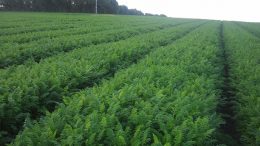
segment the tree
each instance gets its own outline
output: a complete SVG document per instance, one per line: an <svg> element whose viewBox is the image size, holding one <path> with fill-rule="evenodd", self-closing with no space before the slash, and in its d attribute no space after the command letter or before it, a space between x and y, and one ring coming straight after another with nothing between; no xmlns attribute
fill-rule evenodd
<svg viewBox="0 0 260 146"><path fill-rule="evenodd" d="M98 0L98 12L101 13L106 13L113 14L117 13L118 5L117 1L115 0Z"/></svg>
<svg viewBox="0 0 260 146"><path fill-rule="evenodd" d="M23 10L30 11L46 11L51 12L55 11L64 12L80 12L95 13L96 0L0 0L0 5L2 4L4 9L7 10L14 10L19 11ZM98 13L120 14L135 15L143 15L143 13L142 12L135 9L129 9L125 6L119 6L117 1L115 0L98 0Z"/></svg>

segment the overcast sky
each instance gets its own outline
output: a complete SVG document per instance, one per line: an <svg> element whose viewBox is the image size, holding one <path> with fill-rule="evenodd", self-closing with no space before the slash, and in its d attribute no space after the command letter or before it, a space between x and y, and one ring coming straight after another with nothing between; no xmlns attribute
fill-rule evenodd
<svg viewBox="0 0 260 146"><path fill-rule="evenodd" d="M164 14L170 17L193 18L215 19L220 20L232 20L247 21L260 22L260 0L117 0L120 5L125 5L131 8L135 8L145 13Z"/></svg>

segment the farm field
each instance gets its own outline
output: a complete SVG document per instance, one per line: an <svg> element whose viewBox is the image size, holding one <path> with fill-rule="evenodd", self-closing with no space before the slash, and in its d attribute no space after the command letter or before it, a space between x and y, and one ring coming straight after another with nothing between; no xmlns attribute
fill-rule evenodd
<svg viewBox="0 0 260 146"><path fill-rule="evenodd" d="M181 146L203 146L222 145L260 146L260 23L254 23L191 19L183 19L149 16L100 15L69 13L58 13L0 12L0 141L0 145L31 146L40 145L44 146L69 145L115 145L122 146L126 145Z"/></svg>

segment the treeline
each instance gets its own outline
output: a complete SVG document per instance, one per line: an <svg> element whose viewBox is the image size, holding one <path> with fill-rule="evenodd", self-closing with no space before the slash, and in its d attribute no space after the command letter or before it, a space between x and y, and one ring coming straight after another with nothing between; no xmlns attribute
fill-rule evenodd
<svg viewBox="0 0 260 146"><path fill-rule="evenodd" d="M38 11L57 12L78 12L95 13L96 9L96 0L0 0L0 9L4 10L13 11ZM116 0L98 0L97 6L98 8L98 13L118 14L135 15L145 15L142 12L135 9L130 9L129 10L127 6L120 6Z"/></svg>

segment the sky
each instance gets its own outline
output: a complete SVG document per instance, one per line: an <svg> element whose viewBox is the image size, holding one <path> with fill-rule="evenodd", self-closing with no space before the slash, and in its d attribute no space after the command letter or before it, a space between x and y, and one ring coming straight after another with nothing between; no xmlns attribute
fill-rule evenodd
<svg viewBox="0 0 260 146"><path fill-rule="evenodd" d="M164 14L170 17L185 18L198 18L205 19L228 20L244 21L251 22L260 22L260 0L117 0L120 5L125 5L129 8L135 8L145 13Z"/></svg>

